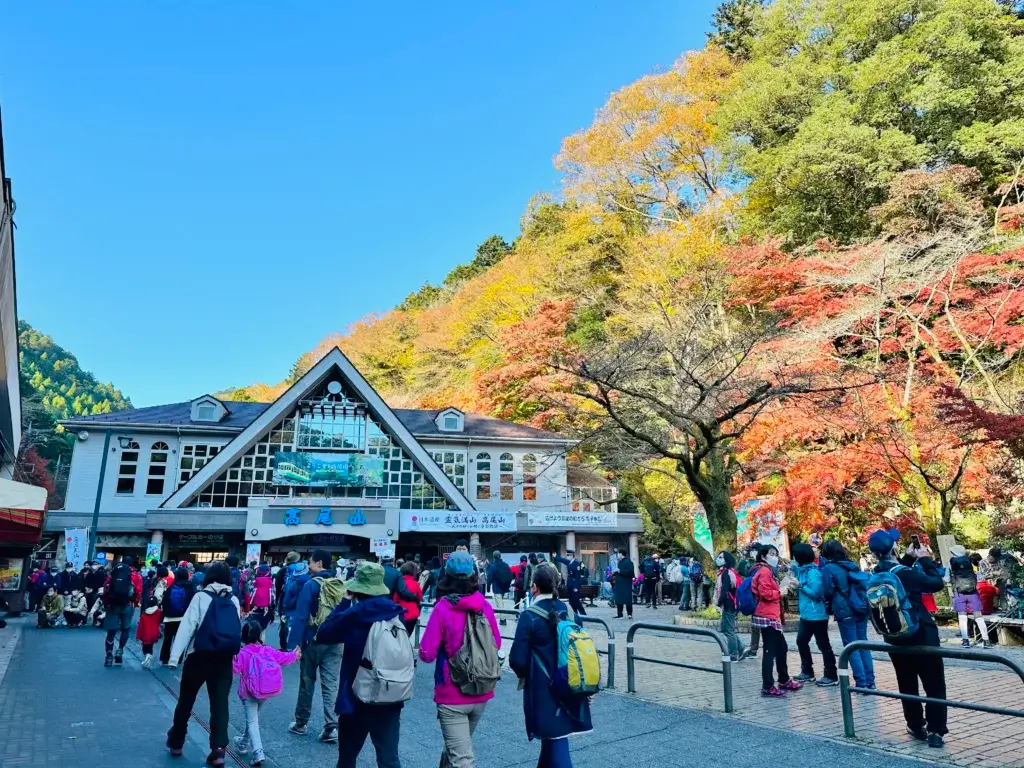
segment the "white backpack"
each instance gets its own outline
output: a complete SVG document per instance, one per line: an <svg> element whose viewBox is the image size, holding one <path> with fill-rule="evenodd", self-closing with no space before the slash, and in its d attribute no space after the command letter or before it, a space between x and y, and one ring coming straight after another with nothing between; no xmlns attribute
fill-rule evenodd
<svg viewBox="0 0 1024 768"><path fill-rule="evenodd" d="M401 621L396 617L386 621L375 622L372 626L363 651L363 659L352 684L352 692L363 704L378 705L392 704L408 700L413 696L414 678L414 660L411 640Z"/></svg>

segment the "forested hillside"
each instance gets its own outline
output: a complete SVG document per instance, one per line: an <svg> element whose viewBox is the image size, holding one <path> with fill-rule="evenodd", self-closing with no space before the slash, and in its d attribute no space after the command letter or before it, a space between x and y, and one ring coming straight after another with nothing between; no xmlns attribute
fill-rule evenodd
<svg viewBox="0 0 1024 768"><path fill-rule="evenodd" d="M236 398L271 398L336 343L394 406L454 406L585 436L582 453L612 471L649 520L648 537L660 546L691 545L693 501L703 504L716 547L735 547L735 504L752 497L764 499L763 512L784 511L791 535L828 530L853 544L881 522L902 524L928 534L956 531L968 540L982 539L1012 513L1020 488L1019 460L1007 446L1024 439L1019 424L1024 326L1024 23L1019 3L990 0L729 0L715 13L706 49L684 53L670 71L649 75L613 93L589 127L566 139L556 160L564 187L530 202L512 246L487 240L470 263L454 270L441 286L426 286L389 312L363 320L302 356L281 385L242 388Z"/></svg>

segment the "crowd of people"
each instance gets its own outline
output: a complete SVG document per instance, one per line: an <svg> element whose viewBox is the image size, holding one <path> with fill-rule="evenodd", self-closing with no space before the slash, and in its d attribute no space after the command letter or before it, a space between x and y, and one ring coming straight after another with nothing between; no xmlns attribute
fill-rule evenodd
<svg viewBox="0 0 1024 768"><path fill-rule="evenodd" d="M33 596L41 627L80 626L91 613L106 631L104 666L121 666L132 626L142 647L144 668L156 663L181 669L179 696L165 744L173 756L182 755L191 714L200 690L205 686L210 704L210 766L224 766L228 744L229 699L234 682L246 719L233 743L237 754L250 754L253 767L267 760L260 729L260 713L267 700L284 693L283 666L298 664L299 676L290 734L306 737L318 681L324 719L318 740L338 747L338 768L351 768L369 737L380 768L399 768L400 721L404 703L412 696L417 662L434 664L434 701L443 742L441 766L468 768L476 764L472 738L501 677L504 658L497 616L485 595L488 584L503 595L514 589L528 610L519 621L508 665L520 679L527 737L541 741L540 767L571 767L567 735L591 729L589 706L596 684L582 692L552 683L571 677L560 668L560 623L568 620L568 608L556 597L560 574L543 556L514 569L502 563L500 551L481 564L462 542L450 555L421 564L418 559L335 562L327 551L315 550L305 562L293 551L282 565L240 564L236 556L202 565L151 562L141 570L127 556L108 569L90 561L80 574L71 566L34 586ZM435 598L416 656L412 638L426 597ZM64 610L80 597L86 607L73 624ZM276 649L266 639L273 620L280 621ZM155 662L154 649L163 640Z"/></svg>

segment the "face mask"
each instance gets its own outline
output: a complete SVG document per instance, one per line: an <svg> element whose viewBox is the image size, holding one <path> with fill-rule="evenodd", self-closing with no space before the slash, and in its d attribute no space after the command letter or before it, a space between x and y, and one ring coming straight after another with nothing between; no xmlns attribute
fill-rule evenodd
<svg viewBox="0 0 1024 768"><path fill-rule="evenodd" d="M724 567L725 565L725 561L724 557L718 556L715 561L716 566L720 567Z"/></svg>
<svg viewBox="0 0 1024 768"><path fill-rule="evenodd" d="M772 568L776 568L779 563L779 556L768 556L766 559L767 564Z"/></svg>

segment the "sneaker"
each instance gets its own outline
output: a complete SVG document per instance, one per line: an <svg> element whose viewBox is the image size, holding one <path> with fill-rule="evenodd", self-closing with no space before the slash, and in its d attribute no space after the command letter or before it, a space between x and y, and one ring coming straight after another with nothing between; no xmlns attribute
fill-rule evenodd
<svg viewBox="0 0 1024 768"><path fill-rule="evenodd" d="M793 679L791 679L784 684L780 684L778 687L786 691L797 691L802 689L803 685L799 682Z"/></svg>
<svg viewBox="0 0 1024 768"><path fill-rule="evenodd" d="M106 654L104 663L104 667L112 667L113 663L113 656L110 654Z"/></svg>
<svg viewBox="0 0 1024 768"><path fill-rule="evenodd" d="M183 752L183 747L180 745L176 746L172 743L171 738L170 732L168 732L166 741L165 745L168 749L172 757L178 757L182 756Z"/></svg>
<svg viewBox="0 0 1024 768"><path fill-rule="evenodd" d="M917 740L922 741L927 741L929 735L923 727L914 728L907 726L907 733Z"/></svg>
<svg viewBox="0 0 1024 768"><path fill-rule="evenodd" d="M782 697L786 696L786 691L777 687L773 686L767 689L762 689L761 693L762 697Z"/></svg>
<svg viewBox="0 0 1024 768"><path fill-rule="evenodd" d="M803 672L793 678L796 681L802 683L813 683L816 679L813 673L807 673Z"/></svg>
<svg viewBox="0 0 1024 768"><path fill-rule="evenodd" d="M818 687L833 687L839 685L838 679L834 679L823 677L816 681L815 685Z"/></svg>
<svg viewBox="0 0 1024 768"><path fill-rule="evenodd" d="M219 768L225 764L225 758L226 752L225 748L213 748L206 759L205 764L214 768Z"/></svg>
<svg viewBox="0 0 1024 768"><path fill-rule="evenodd" d="M143 659L141 663L142 667L147 669L151 667L152 661L152 654L146 654Z"/></svg>
<svg viewBox="0 0 1024 768"><path fill-rule="evenodd" d="M123 662L123 650L120 649L115 652L114 657L114 665L121 665Z"/></svg>
<svg viewBox="0 0 1024 768"><path fill-rule="evenodd" d="M337 727L325 726L319 737L319 741L330 744L337 743L338 740Z"/></svg>
<svg viewBox="0 0 1024 768"><path fill-rule="evenodd" d="M970 648L971 644L970 640L966 639L963 639L961 645L965 648Z"/></svg>
<svg viewBox="0 0 1024 768"><path fill-rule="evenodd" d="M249 750L249 745L245 737L246 736L237 736L232 739L235 747L235 751L242 755L247 754Z"/></svg>
<svg viewBox="0 0 1024 768"><path fill-rule="evenodd" d="M927 742L929 747L934 748L942 748L944 745L944 741L941 735L934 733L927 733Z"/></svg>
<svg viewBox="0 0 1024 768"><path fill-rule="evenodd" d="M255 750L253 754L252 760L250 764L253 768L256 768L263 765L265 759L265 754L263 750Z"/></svg>
<svg viewBox="0 0 1024 768"><path fill-rule="evenodd" d="M293 734L298 735L307 735L307 726L304 724L299 724L296 722L292 722L289 726L288 731Z"/></svg>
<svg viewBox="0 0 1024 768"><path fill-rule="evenodd" d="M758 651L753 649L747 648L741 653L740 660L745 660L749 658L757 658Z"/></svg>
<svg viewBox="0 0 1024 768"><path fill-rule="evenodd" d="M995 644L989 641L987 641L983 643L983 648L986 649L993 649L995 646Z"/></svg>

